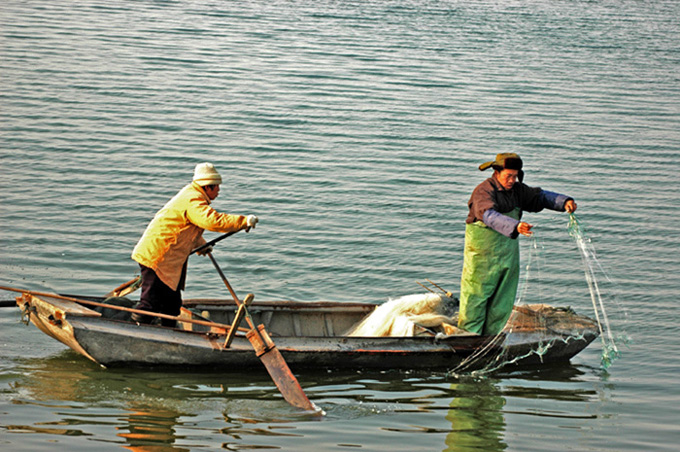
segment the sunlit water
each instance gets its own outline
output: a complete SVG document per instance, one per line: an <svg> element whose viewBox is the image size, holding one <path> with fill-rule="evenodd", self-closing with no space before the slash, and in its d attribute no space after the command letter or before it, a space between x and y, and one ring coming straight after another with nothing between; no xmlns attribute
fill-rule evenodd
<svg viewBox="0 0 680 452"><path fill-rule="evenodd" d="M425 290L415 282L429 280L457 293L461 270L466 202L474 186L487 176L476 168L499 152L516 151L526 160L526 183L569 194L578 201L578 219L595 253L596 278L612 335L631 338L607 370L601 368L603 342L596 341L569 364L474 376L424 372L310 372L297 375L309 397L328 414L321 420L299 415L281 398L266 374L100 368L19 321L18 309L0 308L0 449L17 451L64 450L382 450L409 451L676 450L679 434L678 284L680 136L680 4L674 1L314 1L118 1L47 2L4 0L0 6L0 277L1 285L101 296L137 273L129 254L154 212L190 179L194 164L211 160L226 179L214 207L231 213L257 214L262 221L254 232L237 234L216 247L215 255L238 293L254 292L257 299L364 301L376 303ZM547 302L594 316L592 298L578 244L568 236L569 215L545 212L524 217L535 225L536 240L522 238L522 302ZM224 288L207 259L191 258L186 297L224 297Z"/></svg>

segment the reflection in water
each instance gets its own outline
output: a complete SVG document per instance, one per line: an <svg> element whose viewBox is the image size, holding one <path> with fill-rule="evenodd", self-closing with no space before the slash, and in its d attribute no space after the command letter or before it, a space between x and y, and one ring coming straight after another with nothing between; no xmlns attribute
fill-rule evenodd
<svg viewBox="0 0 680 452"><path fill-rule="evenodd" d="M590 386L580 387L573 384L581 381L587 375L584 371L570 364L556 364L524 368L495 373L492 377L459 376L450 386L451 401L445 418L451 423L451 429L446 438L446 452L455 452L475 450L484 451L504 451L508 446L506 442L507 414L511 413L541 418L555 416L554 407L563 402L571 403L575 402L588 403L601 398L600 394ZM536 409L536 400L549 400L554 403L551 411ZM589 419L593 416L565 412L559 414L563 419ZM520 408L527 400L531 409L527 411ZM540 381L540 386L530 383ZM508 410L508 403L513 406Z"/></svg>
<svg viewBox="0 0 680 452"><path fill-rule="evenodd" d="M123 419L127 425L123 427L118 427L117 436L124 438L128 444L125 448L134 452L154 452L187 451L191 449L173 446L177 439L175 428L180 416L178 412L165 409L148 407L140 403L139 407L129 409L130 414Z"/></svg>
<svg viewBox="0 0 680 452"><path fill-rule="evenodd" d="M137 452L177 452L191 450L196 437L205 448L203 435L207 429L237 438L243 434L257 436L272 433L262 429L244 428L252 417L257 422L284 422L285 416L276 419L277 414L290 412L289 405L280 398L278 391L264 371L261 377L232 375L206 370L191 372L166 369L103 368L68 349L45 359L19 359L15 368L20 376L12 384L16 404L51 406L60 407L60 420L54 422L60 428L46 428L40 420L31 425L3 425L9 431L75 436L93 436L87 430L113 429L123 448ZM186 418L192 418L204 410L217 413L215 424L207 427L194 422L186 423ZM231 419L228 414L222 417L226 406L227 412L233 411L241 414ZM98 414L93 416L86 413L94 407ZM195 438L187 438L193 429ZM177 435L178 428L187 433ZM224 430L225 420L230 426Z"/></svg>
<svg viewBox="0 0 680 452"><path fill-rule="evenodd" d="M505 428L505 422L503 410L506 400L502 395L500 390L493 384L492 380L485 378L451 384L451 390L456 394L451 403L446 418L451 424L451 430L446 439L446 452L455 452L475 450L494 452L506 450L507 445L503 440Z"/></svg>
<svg viewBox="0 0 680 452"><path fill-rule="evenodd" d="M326 444L347 447L363 447L379 438L392 442L395 435L408 435L413 444L432 444L434 436L435 450L457 452L481 450L495 452L508 450L507 429L521 416L544 419L556 415L563 419L586 419L578 409L601 397L587 380L593 372L570 365L544 366L485 376L452 376L444 372L307 372L301 375L306 391L329 414L320 423L297 413L284 401L267 375L242 375L203 370L189 371L171 371L167 369L105 369L67 350L46 359L19 359L14 368L14 381L10 384L12 403L56 408L47 415L14 425L0 424L2 428L15 433L87 437L87 442L104 441L135 452L235 449L270 448L299 451L301 443L318 441L320 434ZM358 437L351 437L339 430L331 434L327 422L341 422L361 431ZM550 412L545 409L547 400L550 404Z"/></svg>
<svg viewBox="0 0 680 452"><path fill-rule="evenodd" d="M107 418L117 417L116 436L124 439L127 444L122 447L136 452L185 451L190 449L174 447L177 438L175 428L182 414L163 398L146 397L145 392L152 391L164 392L164 385L158 382L159 377L142 379L128 378L132 375L104 369L68 350L46 359L28 359L21 362L25 375L14 384L15 389L28 395L35 402L50 403L65 402L77 409L81 403L110 405L112 401L117 405L122 405L123 416L115 415L120 410L115 408L108 409ZM75 413L71 412L67 419L63 419L60 423L73 423L80 427L61 431L54 429L44 430L43 433L72 436L76 434L85 435L86 422L73 418ZM90 419L89 423L98 424L98 420ZM29 429L35 432L41 432L34 427ZM139 397L143 401L131 400Z"/></svg>

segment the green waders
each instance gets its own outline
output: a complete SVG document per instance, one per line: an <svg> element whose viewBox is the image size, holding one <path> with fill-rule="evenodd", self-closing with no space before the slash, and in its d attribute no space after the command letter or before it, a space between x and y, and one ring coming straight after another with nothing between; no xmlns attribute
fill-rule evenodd
<svg viewBox="0 0 680 452"><path fill-rule="evenodd" d="M509 238L488 227L481 221L466 225L464 260L461 282L460 307L458 326L470 332L485 335L496 335L503 329L512 311L518 286L519 274L519 240ZM515 209L505 215L518 219L521 210Z"/></svg>

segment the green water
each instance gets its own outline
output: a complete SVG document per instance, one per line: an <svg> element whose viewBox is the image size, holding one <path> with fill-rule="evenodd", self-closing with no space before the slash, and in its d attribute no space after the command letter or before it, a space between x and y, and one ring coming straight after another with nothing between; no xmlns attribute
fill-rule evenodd
<svg viewBox="0 0 680 452"><path fill-rule="evenodd" d="M194 164L211 160L226 180L214 205L219 210L260 216L257 230L222 241L214 252L238 294L253 292L258 300L359 301L376 303L425 290L415 283L429 279L455 293L459 289L467 197L484 176L476 167L500 152L517 152L525 159L526 183L573 196L579 204L578 217L609 279L596 275L613 335L626 334L630 341L606 371L601 368L602 342L595 342L569 364L495 373L482 377L423 372L313 372L297 376L310 398L329 414L321 421L298 416L280 397L266 374L175 372L157 369L102 369L20 322L18 309L0 308L0 448L15 451L66 450L377 450L412 451L675 450L678 438L678 284L680 239L678 202L680 91L680 5L671 0L547 1L183 1L56 2L5 0L0 6L0 277L2 285L99 296L133 277L137 268L128 256L153 214L190 179ZM592 316L593 304L579 249L568 233L569 215L546 212L528 215L538 242L521 238L523 278L532 259L521 301L552 303ZM191 259L185 298L225 296L222 283L207 259Z"/></svg>

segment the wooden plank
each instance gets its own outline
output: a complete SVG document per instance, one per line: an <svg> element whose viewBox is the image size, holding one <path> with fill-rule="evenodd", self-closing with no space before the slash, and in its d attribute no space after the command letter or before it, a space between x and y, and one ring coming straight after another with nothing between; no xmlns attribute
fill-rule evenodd
<svg viewBox="0 0 680 452"><path fill-rule="evenodd" d="M328 314L324 314L324 318L326 329L326 333L328 337L334 337L335 335L333 324L333 320L331 316L327 313Z"/></svg>
<svg viewBox="0 0 680 452"><path fill-rule="evenodd" d="M101 317L102 314L79 304L75 302L68 300L51 297L42 295L38 297L34 296L34 298L42 299L43 301L52 305L62 310L66 314L72 314L82 316L97 317Z"/></svg>

